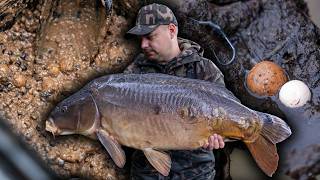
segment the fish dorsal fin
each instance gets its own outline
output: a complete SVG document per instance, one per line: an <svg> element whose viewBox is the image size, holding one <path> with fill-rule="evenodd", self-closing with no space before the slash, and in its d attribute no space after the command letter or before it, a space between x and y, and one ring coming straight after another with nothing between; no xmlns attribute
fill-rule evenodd
<svg viewBox="0 0 320 180"><path fill-rule="evenodd" d="M147 149L143 149L143 151L148 160L153 167L164 176L168 176L171 168L171 159L169 155L163 152L155 150L151 148L145 148Z"/></svg>
<svg viewBox="0 0 320 180"><path fill-rule="evenodd" d="M98 130L97 131L97 136L100 141L110 155L113 160L117 166L121 168L125 165L126 159L125 154L119 143L110 136L105 130L100 129Z"/></svg>

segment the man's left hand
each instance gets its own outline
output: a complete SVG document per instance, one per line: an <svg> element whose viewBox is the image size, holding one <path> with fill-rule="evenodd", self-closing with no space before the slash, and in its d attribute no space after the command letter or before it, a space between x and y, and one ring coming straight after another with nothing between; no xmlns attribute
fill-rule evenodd
<svg viewBox="0 0 320 180"><path fill-rule="evenodd" d="M223 140L222 136L215 134L211 135L213 136L209 136L208 141L207 143L203 145L203 149L204 148L208 150L212 150L215 149L224 148L225 144L224 140Z"/></svg>

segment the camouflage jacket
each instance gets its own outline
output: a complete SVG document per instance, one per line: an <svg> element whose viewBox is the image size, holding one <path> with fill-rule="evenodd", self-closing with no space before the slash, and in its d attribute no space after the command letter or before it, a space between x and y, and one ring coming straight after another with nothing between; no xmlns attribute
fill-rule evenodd
<svg viewBox="0 0 320 180"><path fill-rule="evenodd" d="M174 58L166 64L160 64L153 61L149 60L145 57L143 53L141 53L134 59L133 63L128 66L123 73L161 73L183 77L195 79L199 79L223 84L224 86L224 77L220 70L218 69L216 65L209 60L203 57L203 49L196 43L186 39L178 38L178 41L181 52L178 56Z"/></svg>

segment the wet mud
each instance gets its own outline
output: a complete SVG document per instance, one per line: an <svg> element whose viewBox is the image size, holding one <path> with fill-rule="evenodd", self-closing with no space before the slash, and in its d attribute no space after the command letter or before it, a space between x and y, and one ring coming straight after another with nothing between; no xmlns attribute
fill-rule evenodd
<svg viewBox="0 0 320 180"><path fill-rule="evenodd" d="M6 0L2 0L0 3L0 31L3 31L12 27L16 19L16 15L17 15L23 10L30 4L32 3L32 0L21 1Z"/></svg>
<svg viewBox="0 0 320 180"><path fill-rule="evenodd" d="M107 16L99 1L74 1L70 0L64 1L53 1L48 0L35 2L17 14L13 25L0 32L0 103L1 115L6 117L8 122L24 141L37 151L46 164L60 176L65 178L76 177L95 179L125 179L125 170L116 168L112 161L99 143L80 136L68 137L55 137L44 131L44 121L51 110L57 103L84 85L92 79L100 75L119 72L126 67L135 53L138 46L134 41L128 41L123 38L126 31L129 27L126 18L113 12L112 16Z"/></svg>
<svg viewBox="0 0 320 180"><path fill-rule="evenodd" d="M16 6L20 7L6 10L7 15L0 14L0 105L1 113L20 136L24 140L39 153L40 157L60 176L66 178L77 177L95 179L128 179L128 165L123 169L117 168L99 143L81 136L55 137L44 131L44 123L49 113L56 104L94 78L104 74L120 72L127 66L138 51L137 40L125 39L125 33L133 24L140 5L154 1L114 1L112 14L106 15L100 1L80 0L34 0ZM213 60L224 73L227 86L245 105L253 109L277 115L285 119L293 130L293 135L286 141L278 145L280 154L280 169L274 177L280 179L284 173L295 179L314 179L320 172L319 130L320 126L320 31L311 21L305 5L298 0L280 1L272 0L268 1L260 0L239 1L233 0L202 0L170 1L162 0L174 9L178 18L180 36L196 41L205 49L205 56ZM290 79L298 79L304 81L312 91L312 98L305 106L295 109L284 107L279 101L277 95L270 97L258 97L249 93L246 88L244 80L249 70L256 64L264 59L268 59L276 63L285 70ZM231 52L223 38L209 27L198 24L189 17L199 20L216 22L227 34L236 48L236 59L231 65L223 66L214 57L214 53L223 61L230 59ZM267 178L263 175L258 177Z"/></svg>

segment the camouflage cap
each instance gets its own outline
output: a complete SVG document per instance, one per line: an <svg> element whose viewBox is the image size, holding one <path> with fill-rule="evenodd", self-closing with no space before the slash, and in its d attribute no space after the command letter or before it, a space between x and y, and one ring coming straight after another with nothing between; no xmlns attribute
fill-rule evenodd
<svg viewBox="0 0 320 180"><path fill-rule="evenodd" d="M136 26L129 30L127 33L137 35L144 35L148 34L154 30L160 25L166 25L172 23L176 25L177 26L178 24L176 18L171 10L171 9L164 5L160 4L153 3L145 6L140 9L136 20Z"/></svg>

